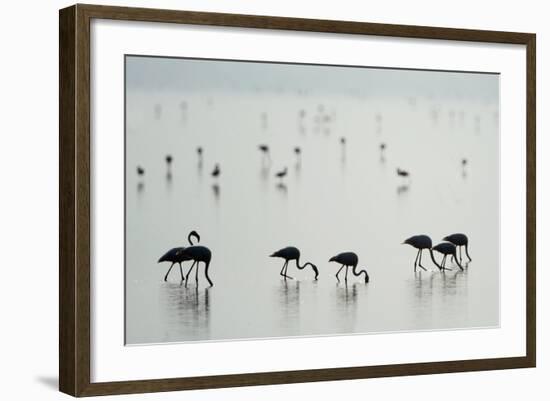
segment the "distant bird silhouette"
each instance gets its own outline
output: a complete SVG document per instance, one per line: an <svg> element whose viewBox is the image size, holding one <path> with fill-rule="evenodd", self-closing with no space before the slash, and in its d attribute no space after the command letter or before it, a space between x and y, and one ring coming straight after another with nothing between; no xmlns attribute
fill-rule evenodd
<svg viewBox="0 0 550 401"><path fill-rule="evenodd" d="M356 276L360 276L363 272L365 276L365 283L369 283L369 276L365 268L357 273L358 256L353 252L343 252L329 259L329 262L336 262L342 265L336 274L337 281L340 281L338 276L341 270L345 267L346 269L345 277L345 281L347 284L348 268L352 266L352 273Z"/></svg>
<svg viewBox="0 0 550 401"><path fill-rule="evenodd" d="M139 176L143 176L145 173L144 167L143 169L141 166L138 166L137 169L137 173Z"/></svg>
<svg viewBox="0 0 550 401"><path fill-rule="evenodd" d="M461 161L462 166L465 167L467 165L468 161L466 158L463 158Z"/></svg>
<svg viewBox="0 0 550 401"><path fill-rule="evenodd" d="M430 237L426 235L415 235L405 240L402 244L407 244L419 250L418 251L414 264L414 270L416 273L417 266L417 262L419 267L426 271L427 269L421 265L421 258L423 250L427 249L430 253L431 258L434 264L442 271L442 267L437 263L434 257L432 249L432 241Z"/></svg>
<svg viewBox="0 0 550 401"><path fill-rule="evenodd" d="M346 143L346 138L344 137L340 137L340 143L343 145L347 144Z"/></svg>
<svg viewBox="0 0 550 401"><path fill-rule="evenodd" d="M203 148L199 146L199 147L196 148L196 150L198 157L198 167L199 171L201 171L203 166Z"/></svg>
<svg viewBox="0 0 550 401"><path fill-rule="evenodd" d="M217 178L220 174L221 173L220 169L219 164L216 164L214 169L211 174L213 178L214 177Z"/></svg>
<svg viewBox="0 0 550 401"><path fill-rule="evenodd" d="M169 153L167 156L166 154L165 160L168 166L170 166L173 160L173 158Z"/></svg>
<svg viewBox="0 0 550 401"><path fill-rule="evenodd" d="M258 148L262 154L262 161L272 162L271 161L269 146L265 144L260 144L258 147Z"/></svg>
<svg viewBox="0 0 550 401"><path fill-rule="evenodd" d="M166 262L171 262L171 265L164 278L164 281L167 281L168 276L171 270L175 263L179 263L180 272L182 281L184 281L182 267L181 263L191 259L184 255L182 251L186 248L184 247L177 247L171 249L162 256L159 259L157 263ZM191 246L193 245L192 237L196 238L197 242L200 242L200 238L199 234L195 231L191 231L188 235L188 241Z"/></svg>
<svg viewBox="0 0 550 401"><path fill-rule="evenodd" d="M410 177L410 175L408 171L398 168L397 167L396 172L398 176L406 178Z"/></svg>
<svg viewBox="0 0 550 401"><path fill-rule="evenodd" d="M294 152L297 156L299 159L301 156L301 148L299 147L295 147L294 150Z"/></svg>
<svg viewBox="0 0 550 401"><path fill-rule="evenodd" d="M291 246L280 249L277 251L270 255L270 257L274 257L286 259L284 263L280 273L285 279L288 278L292 279L293 278L287 275L288 264L290 260L296 260L296 267L301 270L309 265L313 270L315 274L314 280L317 280L318 276L318 270L316 266L310 262L307 262L301 266L299 261L300 257L300 252L298 248Z"/></svg>
<svg viewBox="0 0 550 401"><path fill-rule="evenodd" d="M464 234L460 233L456 233L447 236L442 239L445 241L447 241L453 244L458 248L459 252L459 258L461 263L462 261L462 247L466 248L465 249L466 256L467 256L470 263L472 260L468 252L468 237Z"/></svg>
<svg viewBox="0 0 550 401"><path fill-rule="evenodd" d="M209 267L212 255L210 249L204 246L197 245L193 245L185 248L180 253L189 260L193 260L193 264L186 275L185 279L186 283L185 286L187 286L189 276L196 264L196 269L195 280L198 287L198 277L199 263L202 262L205 264L205 276L211 286L213 286L213 283L209 277L208 272Z"/></svg>
<svg viewBox="0 0 550 401"><path fill-rule="evenodd" d="M281 180L287 175L287 168L286 166L283 170L276 173L275 176Z"/></svg>
<svg viewBox="0 0 550 401"><path fill-rule="evenodd" d="M442 242L432 248L433 250L438 252L444 255L441 264L441 268L447 270L451 270L446 268L445 269L445 265L447 256L451 255L451 261L453 258L455 262L461 270L464 270L462 266L458 260L456 252L456 246L449 242Z"/></svg>
<svg viewBox="0 0 550 401"><path fill-rule="evenodd" d="M385 163L386 160L385 155L386 144L382 142L379 146L380 150L380 161L381 163Z"/></svg>

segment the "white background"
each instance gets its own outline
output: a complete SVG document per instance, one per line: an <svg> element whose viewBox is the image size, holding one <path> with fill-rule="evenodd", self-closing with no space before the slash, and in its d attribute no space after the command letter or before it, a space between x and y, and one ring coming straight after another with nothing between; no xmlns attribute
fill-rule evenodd
<svg viewBox="0 0 550 401"><path fill-rule="evenodd" d="M12 3L4 9L2 25L2 58L0 79L2 143L0 147L0 169L2 189L0 213L2 268L0 287L2 327L0 342L0 364L3 379L2 394L12 399L27 398L53 399L65 397L55 391L57 376L57 250L58 246L57 215L57 128L58 9L71 3L61 1ZM324 399L333 399L342 395L393 398L397 397L456 400L486 396L507 400L522 398L543 399L544 379L550 372L548 351L543 338L550 319L544 314L550 298L541 291L546 278L544 246L548 220L543 207L548 191L544 182L545 156L548 146L543 134L547 129L548 121L541 111L548 109L547 80L543 72L549 69L547 41L550 37L550 27L545 27L543 2L527 1L511 6L495 1L480 2L468 1L450 3L423 1L409 2L388 1L380 3L341 1L335 3L270 1L257 2L235 1L218 2L204 0L196 1L117 2L118 5L143 6L349 20L536 32L538 36L538 175L538 267L539 365L537 369L337 382L189 392L184 395L188 399L291 399L308 396ZM128 396L124 398L159 399L182 399L181 392L157 395Z"/></svg>
<svg viewBox="0 0 550 401"><path fill-rule="evenodd" d="M525 247L514 247L518 241L525 242L525 131L525 48L517 46L377 38L361 39L331 35L291 34L278 31L255 31L244 33L242 29L186 27L179 25L105 21L101 20L92 24L92 139L92 295L92 381L96 382L269 371L274 371L451 360L521 356L525 355L525 276L517 274L525 259ZM500 271L501 309L500 328L395 334L308 337L286 341L263 340L128 347L123 347L124 297L123 241L124 235L124 170L122 165L124 100L123 90L124 53L237 59L278 60L332 64L370 65L404 67L500 72L501 118L500 148L503 155L516 155L501 159L500 214L506 218L501 221ZM206 351L219 356L216 364L203 357ZM220 33L230 45L219 46ZM195 362L182 365L182 360Z"/></svg>

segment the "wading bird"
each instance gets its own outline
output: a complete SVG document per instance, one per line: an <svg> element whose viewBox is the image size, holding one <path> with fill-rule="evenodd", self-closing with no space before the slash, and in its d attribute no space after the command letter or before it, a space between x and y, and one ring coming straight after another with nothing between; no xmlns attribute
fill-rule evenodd
<svg viewBox="0 0 550 401"><path fill-rule="evenodd" d="M143 169L141 166L138 166L137 169L137 173L139 176L143 176L145 173L144 167Z"/></svg>
<svg viewBox="0 0 550 401"><path fill-rule="evenodd" d="M301 149L300 147L296 147L294 148L294 152L296 155L297 159L297 163L300 163L301 159Z"/></svg>
<svg viewBox="0 0 550 401"><path fill-rule="evenodd" d="M337 277L338 283L340 281L338 276L340 272L344 267L346 268L345 277L345 281L347 284L348 269L352 266L352 273L356 276L360 276L363 272L365 276L365 283L369 283L369 276L366 269L360 270L359 272L357 271L358 257L354 252L343 252L329 259L329 262L336 262L342 265L336 274L336 279Z"/></svg>
<svg viewBox="0 0 550 401"><path fill-rule="evenodd" d="M182 251L186 248L184 247L177 247L171 249L162 256L159 259L157 263L166 262L171 262L171 265L166 274L163 281L167 281L168 276L171 270L175 263L179 264L180 271L182 282L184 279L183 274L182 267L181 263L186 261L190 259L184 255ZM191 246L193 246L192 236L200 243L200 238L199 234L195 231L191 231L188 235L188 241Z"/></svg>
<svg viewBox="0 0 550 401"><path fill-rule="evenodd" d="M262 160L265 161L269 162L271 161L269 149L269 146L265 144L262 144L258 146L258 148L262 154Z"/></svg>
<svg viewBox="0 0 550 401"><path fill-rule="evenodd" d="M185 278L186 282L185 286L187 286L189 276L196 264L196 269L195 280L198 287L198 277L199 263L202 262L205 264L205 276L211 286L213 286L213 283L209 277L208 272L209 267L211 259L211 251L207 247L198 245L194 245L185 248L181 251L182 255L186 257L188 261L189 260L193 260L193 263L187 274Z"/></svg>
<svg viewBox="0 0 550 401"><path fill-rule="evenodd" d="M445 241L447 241L455 245L458 249L460 262L462 262L462 248L464 245L466 255L470 263L472 260L468 252L468 237L464 234L460 233L456 233L447 236L442 239Z"/></svg>
<svg viewBox="0 0 550 401"><path fill-rule="evenodd" d="M214 177L217 178L220 174L221 173L220 169L219 164L216 164L214 169L211 174L213 178Z"/></svg>
<svg viewBox="0 0 550 401"><path fill-rule="evenodd" d="M287 174L287 168L286 166L283 170L276 173L275 176L278 178L282 181L282 180Z"/></svg>
<svg viewBox="0 0 550 401"><path fill-rule="evenodd" d="M397 175L404 178L408 178L410 175L408 171L397 168L396 171Z"/></svg>
<svg viewBox="0 0 550 401"><path fill-rule="evenodd" d="M300 257L300 251L295 247L291 246L280 249L269 256L272 257L283 258L285 261L281 270L280 275L286 279L287 278L293 279L289 276L287 274L288 265L289 261L294 260L296 261L296 267L301 270L309 265L313 270L315 275L314 279L317 280L318 274L318 270L316 266L310 262L307 262L301 266L299 261Z"/></svg>
<svg viewBox="0 0 550 401"><path fill-rule="evenodd" d="M449 242L443 242L431 248L434 250L444 255L441 264L441 268L447 270L451 270L446 268L445 269L445 265L447 256L451 255L451 261L453 258L455 262L461 270L464 270L457 258L456 251L456 246Z"/></svg>
<svg viewBox="0 0 550 401"><path fill-rule="evenodd" d="M430 237L426 235L415 235L405 240L402 244L407 244L419 250L418 251L414 264L414 270L416 273L417 266L417 262L419 267L426 271L427 269L421 265L421 258L423 250L427 249L430 253L431 258L434 264L442 271L442 267L437 263L434 257L432 249L432 241Z"/></svg>
<svg viewBox="0 0 550 401"><path fill-rule="evenodd" d="M173 160L173 158L169 153L167 156L166 154L165 160L168 166L170 166Z"/></svg>

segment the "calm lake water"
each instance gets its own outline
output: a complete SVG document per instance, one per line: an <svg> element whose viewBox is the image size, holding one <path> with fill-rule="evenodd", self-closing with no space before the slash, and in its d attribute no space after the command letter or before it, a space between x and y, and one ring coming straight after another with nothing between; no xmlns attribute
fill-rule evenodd
<svg viewBox="0 0 550 401"><path fill-rule="evenodd" d="M389 96L363 96L351 93L298 93L289 90L269 91L212 90L204 91L149 90L128 87L126 149L126 344L133 344L445 329L498 326L499 322L499 227L498 92L494 93L495 103L473 97L417 96L396 93ZM413 272L416 249L400 243L414 234L429 234L435 243L455 231L468 233L473 261L465 271L438 272L426 252L422 261L429 271ZM187 233L195 229L213 253L210 274L215 286L208 288L201 263L198 289L192 273L188 288L180 284L179 269L175 265L167 283L162 280L170 264L156 262L170 247L187 246ZM333 277L340 266L327 260L343 250L359 254L359 266L368 270L371 280L367 285L351 274L347 286ZM296 279L284 281L279 275L284 260L267 257L273 252L290 244L301 249L302 262L311 261L319 267L319 281L313 281L312 269L297 270L293 261L287 272ZM258 144L270 145L271 162L262 159ZM400 179L395 172L397 166L411 172L410 180ZM289 174L281 182L273 176L286 166ZM215 164L220 163L221 175L217 180L210 176ZM170 173L164 160L166 153L174 157ZM196 147L204 147L203 163L199 165ZM293 151L296 145L303 149L300 163ZM138 164L146 169L143 178L136 175ZM468 158L467 166L462 169L461 158ZM383 154L379 147L381 142L387 145ZM341 145L339 138L346 137L346 146ZM183 273L191 266L186 261Z"/></svg>

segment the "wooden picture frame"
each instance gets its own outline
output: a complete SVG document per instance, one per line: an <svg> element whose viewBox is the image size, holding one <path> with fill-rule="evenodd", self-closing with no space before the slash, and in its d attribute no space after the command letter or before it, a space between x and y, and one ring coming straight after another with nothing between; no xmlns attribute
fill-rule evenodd
<svg viewBox="0 0 550 401"><path fill-rule="evenodd" d="M87 396L230 387L398 376L534 367L536 362L536 155L535 122L536 118L535 91L536 58L536 34L353 22L166 10L88 5L78 4L59 11L59 45L60 51L59 90L60 94L59 113L60 134L59 197L60 253L59 276L59 391L75 396ZM525 45L526 49L527 93L526 145L527 150L526 235L526 355L521 357L443 361L438 362L273 372L112 382L91 382L90 375L91 352L90 315L90 117L90 20L100 19L201 25L383 36Z"/></svg>

